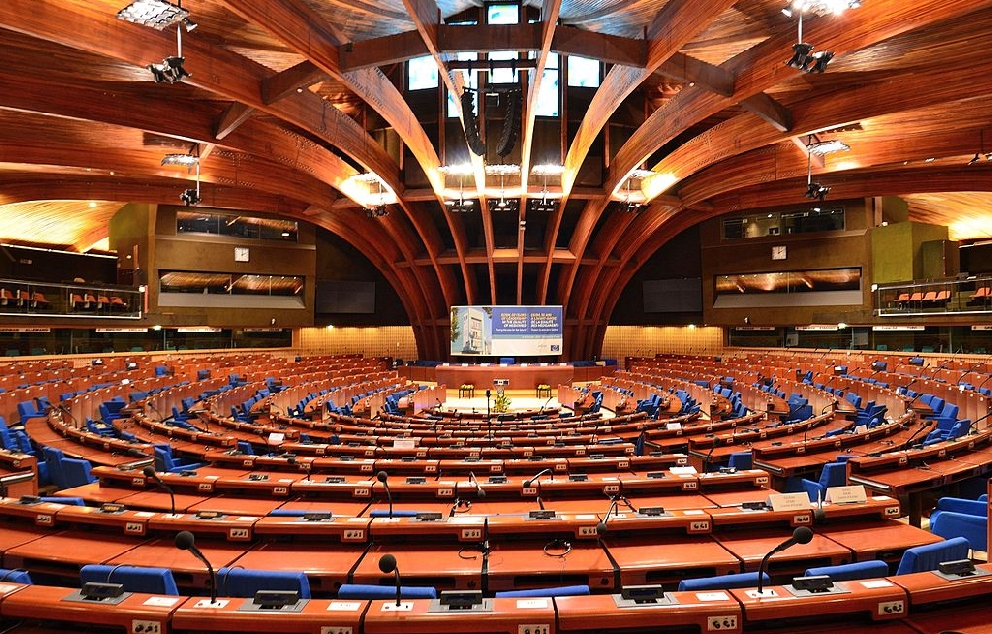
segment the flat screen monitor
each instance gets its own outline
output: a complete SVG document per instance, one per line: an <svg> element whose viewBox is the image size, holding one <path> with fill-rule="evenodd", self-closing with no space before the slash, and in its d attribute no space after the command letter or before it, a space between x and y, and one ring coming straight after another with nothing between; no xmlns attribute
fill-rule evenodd
<svg viewBox="0 0 992 634"><path fill-rule="evenodd" d="M451 327L450 336L452 356L485 356L518 357L560 355L562 351L563 333L563 306L535 306L501 305L497 306L453 306L450 310Z"/></svg>

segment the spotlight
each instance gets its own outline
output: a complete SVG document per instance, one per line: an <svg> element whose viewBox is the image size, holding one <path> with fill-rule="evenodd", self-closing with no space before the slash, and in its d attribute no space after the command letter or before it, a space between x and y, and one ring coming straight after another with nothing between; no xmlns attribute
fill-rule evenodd
<svg viewBox="0 0 992 634"><path fill-rule="evenodd" d="M369 207L366 208L366 214L369 219L375 219L388 216L389 212L388 208L384 204L379 206Z"/></svg>
<svg viewBox="0 0 992 634"><path fill-rule="evenodd" d="M508 199L502 198L492 207L492 211L497 212L508 212L515 211L518 206L518 201L515 199Z"/></svg>
<svg viewBox="0 0 992 634"><path fill-rule="evenodd" d="M631 201L625 201L621 203L621 209L626 212L631 213L637 213L646 206L640 203L635 202Z"/></svg>
<svg viewBox="0 0 992 634"><path fill-rule="evenodd" d="M814 48L813 44L801 43L793 44L793 57L785 64L791 67L801 70L805 72L808 66L812 60L811 55Z"/></svg>
<svg viewBox="0 0 992 634"><path fill-rule="evenodd" d="M181 7L162 0L136 0L118 12L116 18L161 30L171 25L188 18L189 12Z"/></svg>
<svg viewBox="0 0 992 634"><path fill-rule="evenodd" d="M816 182L810 182L804 196L812 200L819 200L822 202L831 189L831 188Z"/></svg>
<svg viewBox="0 0 992 634"><path fill-rule="evenodd" d="M977 151L974 156L968 163L968 165L972 165L980 161L980 155Z"/></svg>
<svg viewBox="0 0 992 634"><path fill-rule="evenodd" d="M474 201L470 200L465 200L460 198L457 200L449 200L445 201L446 207L453 213L466 213L472 211L474 207Z"/></svg>
<svg viewBox="0 0 992 634"><path fill-rule="evenodd" d="M192 188L183 191L180 196L181 201L183 202L185 206L195 206L200 204L201 200L200 196L196 189Z"/></svg>
<svg viewBox="0 0 992 634"><path fill-rule="evenodd" d="M555 199L548 199L546 198L541 200L531 200L531 206L534 212L549 213L556 211L559 205L559 201Z"/></svg>
<svg viewBox="0 0 992 634"><path fill-rule="evenodd" d="M816 61L808 70L804 69L808 73L822 73L825 71L828 64L834 56L834 53L830 51L821 51L812 55L811 59Z"/></svg>
<svg viewBox="0 0 992 634"><path fill-rule="evenodd" d="M192 32L198 27L198 23L197 23L192 20L188 18L183 18L182 23L187 33L188 32Z"/></svg>
<svg viewBox="0 0 992 634"><path fill-rule="evenodd" d="M184 69L184 57L176 56L171 56L164 59L161 64L151 64L146 67L152 74L156 83L167 83L171 84L179 82L192 75Z"/></svg>

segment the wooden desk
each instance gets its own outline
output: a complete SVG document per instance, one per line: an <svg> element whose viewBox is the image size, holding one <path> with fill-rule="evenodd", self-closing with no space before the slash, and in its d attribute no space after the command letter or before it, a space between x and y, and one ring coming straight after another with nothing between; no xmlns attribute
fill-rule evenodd
<svg viewBox="0 0 992 634"><path fill-rule="evenodd" d="M834 583L839 588L847 589L846 593L826 594L812 594L808 596L796 596L784 586L765 586L763 593L759 598L755 589L739 589L727 590L742 604L746 626L760 621L791 621L796 632L802 630L805 623L824 615L866 615L872 620L892 620L904 617L908 609L908 597L900 586L885 580L864 580Z"/></svg>
<svg viewBox="0 0 992 634"><path fill-rule="evenodd" d="M741 572L741 560L709 536L669 536L662 543L641 539L613 539L608 536L602 541L621 570L620 577L622 585L663 584L676 584L684 578L703 577Z"/></svg>
<svg viewBox="0 0 992 634"><path fill-rule="evenodd" d="M62 600L73 592L73 588L41 585L23 586L18 592L4 595L2 601L2 614L5 619L18 618L65 622L61 632L83 631L81 624L106 626L122 632L133 632L132 625L135 620L157 623L160 632L167 632L170 616L185 599L176 596L168 597L136 593L130 595L117 605L107 605L96 602L70 602Z"/></svg>
<svg viewBox="0 0 992 634"><path fill-rule="evenodd" d="M358 544L334 544L333 548L328 548L326 542L319 545L307 541L287 542L266 542L251 550L243 552L232 564L251 569L302 572L307 575L313 596L329 596L336 592L340 585L348 581L350 571L362 557L365 550L364 540ZM212 560L216 568L221 566Z"/></svg>
<svg viewBox="0 0 992 634"><path fill-rule="evenodd" d="M100 559L100 563L111 565L153 566L171 568L178 587L200 594L206 594L209 590L209 576L202 562L190 553L176 547L174 537L155 539L138 544L111 557ZM245 546L241 544L229 543L216 540L199 540L196 545L216 570L229 565L243 554ZM94 563L91 557L87 563Z"/></svg>
<svg viewBox="0 0 992 634"><path fill-rule="evenodd" d="M857 561L865 561L873 559L881 559L891 564L897 563L906 549L918 546L939 542L941 538L925 530L894 520L877 520L869 522L859 522L854 527L844 522L839 522L835 525L829 521L813 527L814 531L849 549L856 554Z"/></svg>
<svg viewBox="0 0 992 634"><path fill-rule="evenodd" d="M377 565L382 554L391 553L397 557L398 567L402 574L403 583L407 585L429 585L441 590L463 589L478 590L483 589L483 558L480 552L473 550L462 552L463 544L404 543L400 546L389 544L374 544L358 562L351 574L352 581L356 583L377 584L383 582L392 583L392 576L383 574ZM529 558L533 563L534 553L530 552ZM493 561L490 555L490 568Z"/></svg>
<svg viewBox="0 0 992 634"><path fill-rule="evenodd" d="M450 386L469 383L474 385L479 390L493 386L494 379L506 379L510 381L508 389L514 390L525 389L532 390L542 383L554 386L572 383L576 373L574 367L569 364L515 364L509 365L491 364L487 365L475 364L442 364L434 368L434 381ZM591 369L594 376L586 380L593 380L603 375L612 373L614 368L603 366Z"/></svg>
<svg viewBox="0 0 992 634"><path fill-rule="evenodd" d="M487 634L556 634L555 598L521 598L491 599L492 611L482 614L459 611L429 612L431 602L427 600L403 601L404 611L394 611L395 601L373 600L365 615L363 630L364 634L410 634L414 632L430 632L438 634L460 634L469 631L483 632Z"/></svg>
<svg viewBox="0 0 992 634"><path fill-rule="evenodd" d="M523 542L504 542L493 545L488 560L488 587L490 591L498 591L573 584L588 584L593 590L609 590L615 586L614 567L604 550L596 543L563 540L571 545L570 551L561 544L551 544L548 539Z"/></svg>
<svg viewBox="0 0 992 634"><path fill-rule="evenodd" d="M613 595L598 595L574 597L558 597L554 600L558 610L558 631L562 634L574 633L581 634L614 630L625 631L687 631L691 627L694 631L706 633L716 631L733 634L742 632L743 620L740 604L724 592L724 599L711 599L699 598L705 593L678 592L669 594L676 600L671 604L654 605L649 604L618 607Z"/></svg>
<svg viewBox="0 0 992 634"><path fill-rule="evenodd" d="M906 623L914 627L923 634L942 632L954 632L962 634L992 634L992 622L989 618L987 609L971 604L963 604L947 607L931 612L913 613L906 618Z"/></svg>
<svg viewBox="0 0 992 634"><path fill-rule="evenodd" d="M813 539L807 544L798 544L784 551L776 553L769 559L768 572L773 578L778 577L790 578L801 575L807 568L848 563L853 560L853 551L820 534L814 534ZM757 571L762 558L791 535L789 529L771 529L731 531L721 531L714 534L715 539L725 548L741 560L744 572Z"/></svg>
<svg viewBox="0 0 992 634"><path fill-rule="evenodd" d="M248 634L262 633L317 634L328 631L337 632L360 632L361 618L368 606L367 601L347 601L310 599L300 612L283 612L278 610L256 611L240 611L240 607L253 599L217 599L224 604L220 609L202 603L210 599L190 598L183 603L172 616L171 631L186 630L191 632L220 631Z"/></svg>
<svg viewBox="0 0 992 634"><path fill-rule="evenodd" d="M106 563L114 558L122 555L144 543L143 538L123 536L119 534L100 536L72 531L58 531L4 550L3 563L5 567L29 569L33 573L37 572L50 574L58 577L70 585L77 583L80 567L87 564ZM146 560L143 565L164 565L157 563L149 564Z"/></svg>

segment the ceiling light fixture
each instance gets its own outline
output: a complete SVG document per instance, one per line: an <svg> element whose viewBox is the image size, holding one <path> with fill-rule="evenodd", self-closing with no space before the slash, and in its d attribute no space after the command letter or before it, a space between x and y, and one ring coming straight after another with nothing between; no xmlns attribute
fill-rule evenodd
<svg viewBox="0 0 992 634"><path fill-rule="evenodd" d="M813 140L814 138L811 134L807 139L806 147L807 149L807 189L804 196L812 200L824 201L831 188L820 183L812 181L811 162L811 158L814 153L812 148L817 146L820 142L814 143Z"/></svg>
<svg viewBox="0 0 992 634"><path fill-rule="evenodd" d="M474 201L464 199L464 177L473 174L473 167L469 164L461 164L450 166L440 166L439 171L446 176L459 176L459 191L457 200L453 199L449 199L444 202L446 208L453 213L466 213L474 210Z"/></svg>
<svg viewBox="0 0 992 634"><path fill-rule="evenodd" d="M180 195L180 200L188 207L199 205L202 201L200 194L200 174L199 151L199 146L194 144L195 155L191 156L196 160L191 164L195 166L196 174L196 187L184 190ZM167 159L174 156L189 156L187 155L168 155L162 159L162 165L171 164L184 164L182 163L167 163Z"/></svg>
<svg viewBox="0 0 992 634"><path fill-rule="evenodd" d="M147 65L146 69L151 73L155 82L174 84L192 76L184 67L185 60L182 51L182 30L190 32L197 28L197 24L189 18L189 12L181 7L181 1L177 6L162 0L138 0L118 12L117 18L137 24L149 26L161 30L179 22L184 26L176 28L177 38L177 55L167 57L160 63Z"/></svg>
<svg viewBox="0 0 992 634"><path fill-rule="evenodd" d="M500 193L498 202L492 206L492 211L503 212L515 211L518 207L519 201L515 199L507 199L505 193L505 177L509 175L516 175L520 174L521 169L520 165L514 164L494 164L485 166L485 171L487 175L498 175L500 179Z"/></svg>
<svg viewBox="0 0 992 634"><path fill-rule="evenodd" d="M838 140L823 141L819 141L815 136L811 136L812 142L806 144L806 148L809 153L821 156L840 151L846 151L850 150L850 146Z"/></svg>
<svg viewBox="0 0 992 634"><path fill-rule="evenodd" d="M861 4L860 0L793 0L782 9L782 13L788 17L792 17L796 13L813 13L819 15L824 15L829 14L840 15L847 9L859 8Z"/></svg>
<svg viewBox="0 0 992 634"><path fill-rule="evenodd" d="M162 30L180 21L188 19L189 12L178 5L174 5L163 0L136 0L119 11L116 16L118 19Z"/></svg>
<svg viewBox="0 0 992 634"><path fill-rule="evenodd" d="M803 15L808 12L822 15L828 13L838 15L846 9L860 7L861 3L856 0L795 0L782 9L782 13L789 17L798 14L798 42L793 45L793 55L785 64L806 73L823 73L835 55L832 51L822 51L814 52L815 45L803 41Z"/></svg>
<svg viewBox="0 0 992 634"><path fill-rule="evenodd" d="M530 170L532 174L541 176L543 181L542 196L542 200L531 200L530 205L535 212L546 213L554 212L559 208L560 200L549 198L550 192L548 189L548 177L563 174L564 170L564 165L544 164L536 165Z"/></svg>
<svg viewBox="0 0 992 634"><path fill-rule="evenodd" d="M190 153L185 154L177 153L172 153L164 156L161 161L161 166L178 165L190 168L198 164L199 158L196 154Z"/></svg>

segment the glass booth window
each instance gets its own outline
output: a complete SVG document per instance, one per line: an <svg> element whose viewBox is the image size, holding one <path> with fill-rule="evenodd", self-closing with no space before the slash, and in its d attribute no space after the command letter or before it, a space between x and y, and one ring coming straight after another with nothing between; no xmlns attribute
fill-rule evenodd
<svg viewBox="0 0 992 634"><path fill-rule="evenodd" d="M298 223L291 220L207 212L182 210L177 213L177 231L180 235L193 233L226 236L239 238L273 240L296 242L298 238Z"/></svg>

